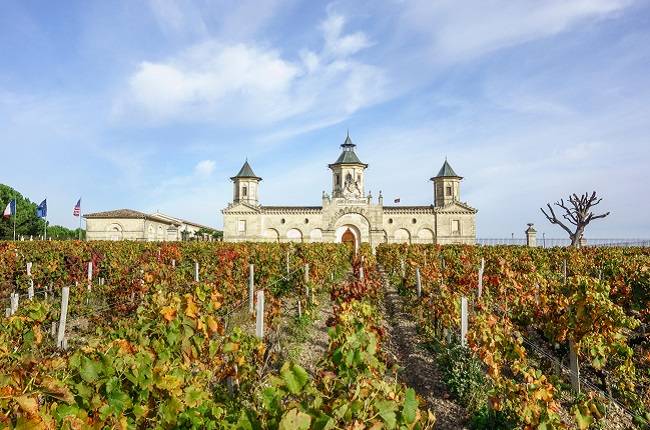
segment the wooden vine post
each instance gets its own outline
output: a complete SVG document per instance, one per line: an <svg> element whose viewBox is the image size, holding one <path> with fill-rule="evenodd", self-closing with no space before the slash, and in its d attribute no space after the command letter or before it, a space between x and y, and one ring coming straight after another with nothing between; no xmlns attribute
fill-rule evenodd
<svg viewBox="0 0 650 430"><path fill-rule="evenodd" d="M93 274L93 264L91 260L90 262L88 262L87 274L88 282L88 286L87 284L88 291L91 291Z"/></svg>
<svg viewBox="0 0 650 430"><path fill-rule="evenodd" d="M485 264L485 260L483 257L481 260L481 265L478 272L478 298L482 298L483 286L483 277Z"/></svg>
<svg viewBox="0 0 650 430"><path fill-rule="evenodd" d="M199 282L199 263L195 261L195 265L194 278L195 282Z"/></svg>
<svg viewBox="0 0 650 430"><path fill-rule="evenodd" d="M416 269L416 284L417 296L418 298L422 296L421 279L420 269L418 266Z"/></svg>
<svg viewBox="0 0 650 430"><path fill-rule="evenodd" d="M572 389L579 395L581 391L580 382L580 373L579 366L577 349L574 341L570 339L569 344L569 357L570 361L571 381Z"/></svg>
<svg viewBox="0 0 650 430"><path fill-rule="evenodd" d="M252 315L255 311L254 306L254 266L253 264L249 264L249 311Z"/></svg>
<svg viewBox="0 0 650 430"><path fill-rule="evenodd" d="M461 300L461 346L467 346L467 342L468 320L468 302L467 297L462 297Z"/></svg>
<svg viewBox="0 0 650 430"><path fill-rule="evenodd" d="M33 300L34 294L34 283L31 271L32 266L32 262L28 262L27 265L27 274L29 277L30 284L28 287L28 298L30 301Z"/></svg>
<svg viewBox="0 0 650 430"><path fill-rule="evenodd" d="M68 306L70 287L62 287L62 294L61 309L60 318L57 339L57 347L62 349L66 349L67 345L65 338L66 321L67 319Z"/></svg>
<svg viewBox="0 0 650 430"><path fill-rule="evenodd" d="M265 338L264 337L264 290L258 290L257 293L257 303L256 326L256 336L261 339Z"/></svg>
<svg viewBox="0 0 650 430"><path fill-rule="evenodd" d="M304 269L304 274L305 292L308 300L311 302L311 294L309 286L309 264L305 264Z"/></svg>

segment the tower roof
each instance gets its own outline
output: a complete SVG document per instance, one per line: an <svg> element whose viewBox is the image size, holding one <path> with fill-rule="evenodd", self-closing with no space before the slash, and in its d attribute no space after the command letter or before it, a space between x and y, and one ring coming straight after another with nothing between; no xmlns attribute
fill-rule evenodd
<svg viewBox="0 0 650 430"><path fill-rule="evenodd" d="M432 180L436 178L458 178L462 179L463 178L456 174L456 173L448 162L446 158L443 165L437 175L433 178L431 178Z"/></svg>
<svg viewBox="0 0 650 430"><path fill-rule="evenodd" d="M337 160L333 163L329 165L331 167L336 165L347 164L353 164L362 165L366 167L368 164L362 163L354 151L355 146L352 142L348 133L344 142L342 145L340 145L343 150Z"/></svg>
<svg viewBox="0 0 650 430"><path fill-rule="evenodd" d="M262 178L256 176L247 160L246 160L244 164L238 173L233 177L230 178L233 179L233 180L237 178L253 178L261 180Z"/></svg>

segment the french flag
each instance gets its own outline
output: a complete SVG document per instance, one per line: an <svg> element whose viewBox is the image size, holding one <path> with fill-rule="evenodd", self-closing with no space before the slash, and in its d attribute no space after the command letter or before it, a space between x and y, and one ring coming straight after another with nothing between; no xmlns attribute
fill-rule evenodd
<svg viewBox="0 0 650 430"><path fill-rule="evenodd" d="M10 200L5 209L3 214L3 218L9 218L14 215L15 215L16 211L16 200L14 199Z"/></svg>

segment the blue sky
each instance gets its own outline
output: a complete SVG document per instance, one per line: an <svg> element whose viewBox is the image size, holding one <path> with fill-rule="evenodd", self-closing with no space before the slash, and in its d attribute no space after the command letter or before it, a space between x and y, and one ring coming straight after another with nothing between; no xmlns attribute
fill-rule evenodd
<svg viewBox="0 0 650 430"><path fill-rule="evenodd" d="M376 195L381 189L387 201L400 197L403 205L432 203L431 178L447 158L464 180L460 198L476 208L478 237L521 237L528 221L549 237L564 237L563 231L545 222L538 207L574 192L597 190L604 198L600 208L613 214L592 226L587 237L649 237L650 95L650 5L644 1L602 0L359 1L352 2L284 1L72 1L64 2L11 0L0 3L0 182L13 186L35 201L47 196L50 222L75 227L72 208L81 195L85 212L125 208L166 213L217 227L222 225L220 210L232 199L230 179L247 156L257 174L264 178L260 195L263 204L317 205L331 181L326 165L336 159L348 128L360 158L369 165L365 187Z"/></svg>

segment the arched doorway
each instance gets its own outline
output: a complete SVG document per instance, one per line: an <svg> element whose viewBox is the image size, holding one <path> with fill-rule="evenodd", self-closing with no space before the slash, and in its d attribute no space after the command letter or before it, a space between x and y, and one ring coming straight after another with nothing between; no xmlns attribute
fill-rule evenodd
<svg viewBox="0 0 650 430"><path fill-rule="evenodd" d="M336 229L335 234L335 241L338 243L343 243L351 245L356 252L360 246L361 240L361 233L355 225L351 224L344 224Z"/></svg>
<svg viewBox="0 0 650 430"><path fill-rule="evenodd" d="M347 228L343 234L341 238L341 242L352 249L352 250L356 250L356 238L353 232L348 228Z"/></svg>

